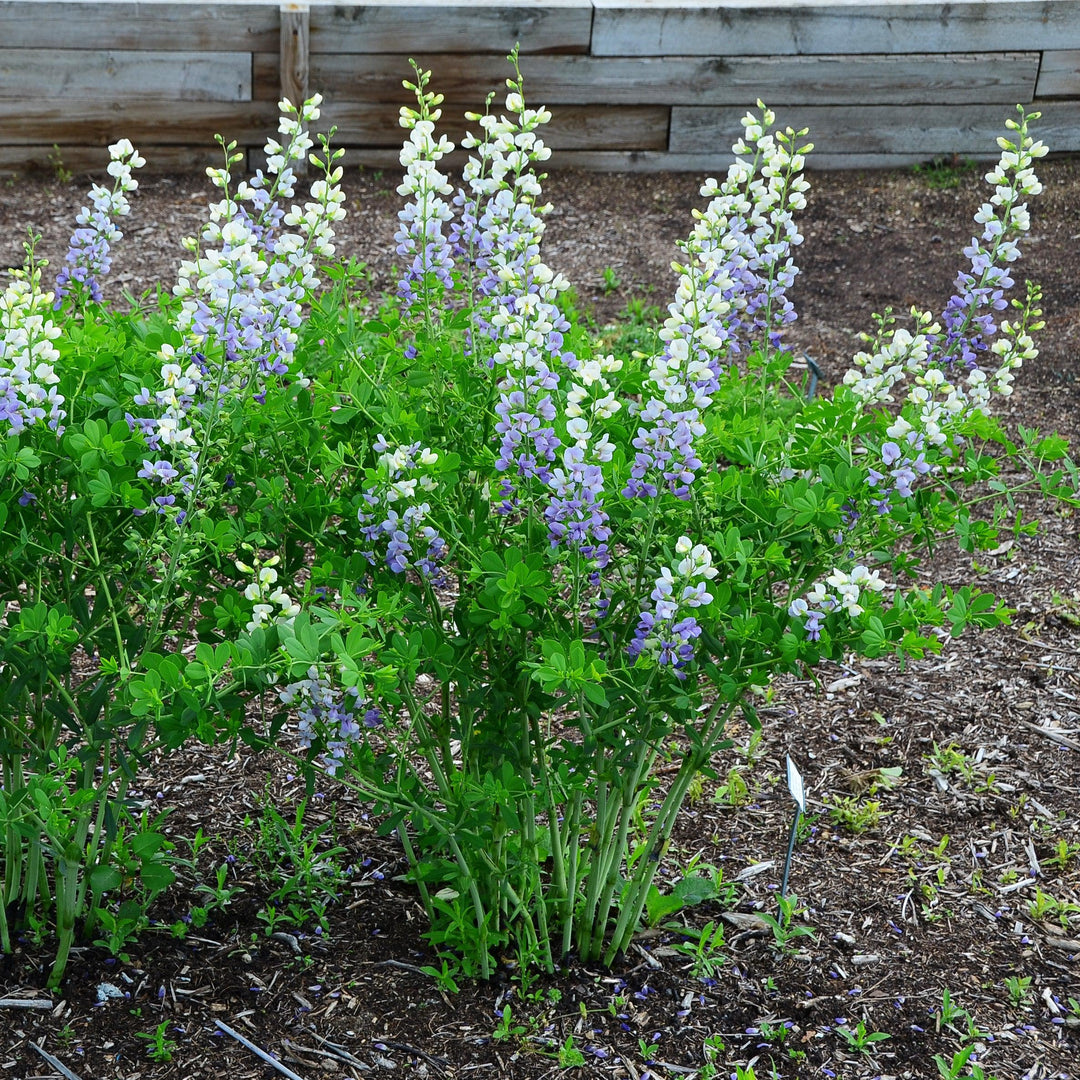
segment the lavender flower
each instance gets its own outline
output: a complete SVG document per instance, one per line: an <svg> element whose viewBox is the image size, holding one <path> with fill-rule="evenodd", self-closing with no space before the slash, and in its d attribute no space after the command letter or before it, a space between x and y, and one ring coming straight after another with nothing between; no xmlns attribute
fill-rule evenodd
<svg viewBox="0 0 1080 1080"><path fill-rule="evenodd" d="M349 748L359 741L363 730L378 727L383 723L381 711L361 695L358 687L350 687L341 692L333 687L328 676L313 665L307 670L306 677L289 684L279 692L279 699L284 705L298 705L299 735L301 746L308 749L320 738L326 739L327 753L322 759L323 768L332 777L343 763Z"/></svg>
<svg viewBox="0 0 1080 1080"><path fill-rule="evenodd" d="M79 227L72 234L65 262L56 279L54 308L59 309L67 296L73 296L78 307L87 298L96 303L101 303L102 295L99 278L108 273L111 265L110 248L124 236L113 220L128 215L131 209L126 194L137 189L138 183L132 178L131 169L145 166L145 160L135 150L129 140L123 139L109 147L110 159L108 173L115 178L112 191L95 183L89 194L92 207L83 207L75 219Z"/></svg>
<svg viewBox="0 0 1080 1080"><path fill-rule="evenodd" d="M434 136L435 122L441 117L441 110L432 107L438 98L424 90L431 74L417 69L417 84L410 84L417 96L419 111L403 106L399 123L411 132L400 154L401 164L406 167L406 175L397 193L413 198L398 215L401 225L395 235L398 254L410 260L398 286L398 296L405 311L412 311L418 300L417 287L423 292L423 310L428 318L432 315L433 299L428 293L436 281L445 289L451 289L454 263L449 242L443 232L443 225L452 219L451 206L440 196L452 194L453 189L436 165L453 147L444 135L436 142Z"/></svg>
<svg viewBox="0 0 1080 1080"><path fill-rule="evenodd" d="M434 584L442 579L441 563L447 555L447 544L434 527L425 523L431 509L429 503L416 501L418 492L435 491L436 483L425 470L437 462L438 454L427 448L421 449L420 443L392 447L381 434L373 446L379 453L376 482L365 488L362 505L358 513L361 534L370 546L362 552L369 564L376 565L379 560L377 549L385 544L383 559L393 573L403 573L411 567Z"/></svg>
<svg viewBox="0 0 1080 1080"><path fill-rule="evenodd" d="M642 423L633 442L636 453L624 496L655 498L663 489L685 501L700 465L694 442L706 432L700 415L712 403L726 365L745 348L754 332L766 331L770 346L777 346L780 326L796 317L784 294L797 272L789 252L801 240L791 213L805 206L806 182L798 174L803 164L803 151L792 152L793 131L776 139L766 133L775 117L765 109L761 123L751 114L743 118L745 136L732 147L737 155L753 152L752 162L737 156L722 185L709 178L700 190L712 200L682 248L687 256L686 264L674 264L681 281L660 336L666 343L664 351L650 361L649 383L653 394L640 411Z"/></svg>
<svg viewBox="0 0 1080 1080"><path fill-rule="evenodd" d="M206 424L213 423L226 401L250 392L252 401L261 402L269 385L289 373L301 322L301 306L305 296L319 285L315 260L334 254L332 224L344 217L340 167L332 167L340 151L324 162L326 175L310 186L311 201L285 210L280 202L294 195L293 163L304 159L313 145L304 125L319 118L318 94L299 109L283 100L279 131L287 140L266 142L267 168L230 193L230 171L237 158L230 155L226 167L207 171L225 197L210 206L210 219L198 240L191 238L183 242L194 258L182 262L174 293L182 302L176 326L183 343L162 345L161 387L153 391L144 387L135 398L136 406L151 406L151 416L126 416L130 428L142 430L150 450L172 449L182 491L189 495L198 473L198 450ZM308 385L302 373L295 372L293 383Z"/></svg>
<svg viewBox="0 0 1080 1080"><path fill-rule="evenodd" d="M663 566L651 594L653 609L642 611L633 639L628 647L628 654L635 662L642 656L651 657L659 666L670 666L678 679L686 678L682 670L692 660L694 653L693 641L701 635L701 628L694 615L688 613L712 603L713 596L707 591L707 582L717 575L710 553L704 545L693 545L688 537L682 536L676 544L676 553L683 557L674 570Z"/></svg>
<svg viewBox="0 0 1080 1080"><path fill-rule="evenodd" d="M552 482L562 443L555 430L557 414L554 395L560 384L559 366L575 371L579 362L563 345L568 324L555 303L568 283L541 262L540 247L548 207L537 204L542 189L532 167L551 155L536 131L551 118L546 109L526 109L519 75L505 101L512 118L469 115L482 124L483 136L466 135L462 145L475 150L464 172L473 199L470 205L462 192L457 202L467 209L467 225L452 234L455 242L472 264L480 298L470 346L477 351L481 334L495 345L489 364L500 372L496 432L501 440L495 467L505 475L500 489L501 513L509 513L516 504L515 488L535 479L545 486ZM588 493L583 489L585 456L570 455L557 479L548 521L555 544L565 536L564 526L588 504L587 518L603 529L593 510L602 482L596 472L588 471ZM595 553L598 534L588 545Z"/></svg>
<svg viewBox="0 0 1080 1080"><path fill-rule="evenodd" d="M60 355L53 343L62 333L48 316L53 294L40 291L40 268L34 265L32 251L28 268L15 274L14 278L0 296L0 423L6 423L9 432L16 434L42 421L60 435L66 413L63 408L64 398L56 389L59 379L53 367Z"/></svg>
<svg viewBox="0 0 1080 1080"><path fill-rule="evenodd" d="M1016 238L1030 227L1027 205L1019 199L1040 193L1041 186L1032 168L1034 160L1046 154L1048 148L1028 136L1028 123L1041 114L1022 114L1020 121L1007 121L1007 126L1018 133L1016 142L999 139L1003 152L998 165L985 177L995 191L974 217L983 230L964 251L972 268L957 275L957 292L949 301L938 324L929 313L913 310L916 333L901 329L890 332L892 316L880 318L877 338L863 337L873 343L873 352L859 352L843 381L865 405L892 400L892 389L910 377L914 383L907 395L904 410L888 430L894 440L917 430L928 446L940 447L947 455L955 441L948 431L974 412L988 414L992 391L1006 397L1011 391L1013 372L1037 353L1028 331L1037 327L1039 292L1030 288L1019 323L995 322L993 312L1005 309L1004 291L1013 283L1007 267L1019 257ZM991 356L996 357L997 369L989 375L980 364Z"/></svg>
<svg viewBox="0 0 1080 1080"><path fill-rule="evenodd" d="M865 609L859 601L865 593L880 593L886 586L878 571L870 571L864 564L854 566L848 573L836 567L826 578L824 582L818 582L809 590L804 598L800 597L793 600L787 609L789 617L795 620L802 620L802 627L808 640L818 640L824 619L832 612L844 611L852 618L862 615Z"/></svg>

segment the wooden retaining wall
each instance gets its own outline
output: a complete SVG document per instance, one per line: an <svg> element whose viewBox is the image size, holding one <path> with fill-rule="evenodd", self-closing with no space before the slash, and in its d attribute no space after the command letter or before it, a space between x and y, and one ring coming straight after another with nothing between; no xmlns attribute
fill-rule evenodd
<svg viewBox="0 0 1080 1080"><path fill-rule="evenodd" d="M870 167L908 164L941 156L992 156L1005 118L1017 103L1041 108L1040 136L1056 151L1080 151L1080 0L975 0L945 4L923 0L422 0L315 0L309 3L268 3L263 0L0 0L0 168L100 168L106 143L128 136L158 169L202 166L217 159L212 136L219 131L258 158L260 145L276 128L276 100L316 90L325 94L324 123L336 125L350 162L395 168L402 132L396 123L410 56L433 71L432 88L444 93L446 129L453 139L463 132L462 111L478 109L489 90L502 91L508 50L519 41L528 99L555 113L545 137L556 153L551 165L608 169L719 169L725 164L743 112L760 97L776 110L782 123L811 129L818 167Z"/></svg>

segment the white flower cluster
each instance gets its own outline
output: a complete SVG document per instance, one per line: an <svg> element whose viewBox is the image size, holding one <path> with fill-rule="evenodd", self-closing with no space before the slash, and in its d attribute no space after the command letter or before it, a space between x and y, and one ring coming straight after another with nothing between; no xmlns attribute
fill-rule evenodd
<svg viewBox="0 0 1080 1080"><path fill-rule="evenodd" d="M843 611L853 618L863 613L865 609L859 602L864 592L880 593L887 585L880 577L879 571L871 571L864 565L859 564L848 571L834 569L823 582L817 582L805 595L792 601L788 608L790 618L803 620L803 626L810 640L817 640L820 635L821 621L831 612Z"/></svg>
<svg viewBox="0 0 1080 1080"><path fill-rule="evenodd" d="M621 371L624 361L608 354L579 362L573 371L573 381L567 394L565 413L571 419L587 417L611 418L622 406L612 391L606 376Z"/></svg>
<svg viewBox="0 0 1080 1080"><path fill-rule="evenodd" d="M124 236L114 221L131 213L127 194L137 189L138 184L132 175L132 169L144 167L145 161L127 138L109 146L110 160L107 171L114 179L113 189L94 183L89 194L91 206L83 206L76 217L77 227L71 238L64 265L57 276L55 307L59 308L65 296L75 294L77 306L87 299L101 303L102 293L99 278L110 270L110 247Z"/></svg>
<svg viewBox="0 0 1080 1080"><path fill-rule="evenodd" d="M213 183L225 193L223 199L210 205L210 217L198 240L189 237L183 244L195 257L182 261L174 293L182 302L176 326L184 341L177 350L166 344L160 352L164 387L153 394L144 387L135 403L156 402L161 411L156 417L137 421L152 445L180 445L194 450L198 442L190 411L198 395L219 400L224 395L253 386L257 396L271 377L286 375L297 342L304 297L318 286L317 261L334 255L333 223L344 218L341 166L333 167L339 151L325 164L325 176L311 183L310 201L285 211L278 202L294 195L293 163L303 160L313 144L304 125L319 118L319 94L298 109L286 100L280 103L283 114L279 128L285 143L272 139L266 143L267 169L229 194L230 170L239 156L230 155L227 168L207 169Z"/></svg>
<svg viewBox="0 0 1080 1080"><path fill-rule="evenodd" d="M974 216L982 231L963 252L971 261L971 271L958 274L956 291L938 322L929 313L913 310L915 333L900 328L888 334L892 316L882 319L876 340L865 334L862 340L873 343L873 351L857 353L843 381L866 406L893 400L893 388L909 379L914 383L905 396L908 417L888 430L895 439L916 430L933 446L947 442L944 428L976 412L989 414L992 395L1009 396L1016 369L1038 353L1028 332L1042 324L1029 324L1028 316L1038 316L1033 296L1019 325L1004 321L998 326L989 312L1007 307L1002 292L1013 284L1007 268L1020 257L1016 238L1031 227L1027 205L1018 201L1043 190L1032 168L1033 161L1046 154L1047 148L1027 135L1027 120L1039 116L1034 113L1021 122L1007 121L1007 126L1020 134L1016 143L999 138L1003 152L997 166L984 177L995 191ZM996 368L985 371L979 361L986 352L996 358Z"/></svg>
<svg viewBox="0 0 1080 1080"><path fill-rule="evenodd" d="M506 185L528 197L537 197L541 192L540 182L530 167L548 160L552 153L537 133L539 128L551 120L551 112L543 107L533 109L525 108L519 85L512 80L507 81L511 90L506 99L506 108L515 118L490 114L466 113L466 119L480 124L483 134L479 136L467 133L462 140L462 147L474 151L463 171L463 178L474 193L492 197Z"/></svg>
<svg viewBox="0 0 1080 1080"><path fill-rule="evenodd" d="M422 93L426 73L422 73L418 92L422 112L406 107L401 108L400 124L410 130L409 138L403 145L399 160L407 171L397 190L399 194L410 200L399 214L400 226L395 236L398 254L412 259L398 286L398 295L410 305L416 297L416 287L427 289L432 274L448 289L452 286L453 261L442 226L453 219L452 209L443 196L452 194L454 188L437 166L439 161L455 147L444 135L434 139L435 125L442 111L430 108L431 102L439 99Z"/></svg>
<svg viewBox="0 0 1080 1080"><path fill-rule="evenodd" d="M687 241L680 245L688 257L685 264L673 263L680 280L660 337L666 343L663 351L649 360L649 380L655 389L639 413L643 423L633 444L638 449L626 495L654 497L664 487L685 499L699 466L693 443L705 432L700 413L712 403L727 363L754 342L776 346L782 326L795 318L794 308L784 294L798 272L789 251L803 239L794 224L793 212L803 208L808 184L800 174L809 145L796 150L793 143L805 133L768 134L775 116L759 102L763 115L760 122L752 113L743 118L744 134L733 147L737 156L722 184L710 177L700 191L712 199L704 212L696 212L697 224Z"/></svg>
<svg viewBox="0 0 1080 1080"><path fill-rule="evenodd" d="M275 566L280 560L276 555L265 563L254 568L239 561L235 564L241 572L255 575L255 579L244 589L243 596L254 604L252 618L245 626L249 633L261 626L274 623L290 624L301 609L277 583L279 576Z"/></svg>
<svg viewBox="0 0 1080 1080"><path fill-rule="evenodd" d="M928 313L912 309L911 313L916 323L917 332L913 334L905 328L898 328L889 333L885 332L892 322L886 321L876 339L866 334L861 335L862 340L873 344L873 351L858 351L853 358L853 365L845 374L843 382L866 405L892 401L892 388L906 379L907 374L921 370L929 357L930 345L927 335L938 332L940 328Z"/></svg>
<svg viewBox="0 0 1080 1080"><path fill-rule="evenodd" d="M126 194L138 189L138 183L132 175L132 169L142 168L147 162L135 149L129 139L122 139L108 147L110 159L107 169L108 174L115 179L112 191L97 183L92 186L89 195L93 209L83 206L76 218L77 223L84 226L94 224L94 211L99 212L111 218L128 216L131 208ZM106 237L111 242L122 237L118 229Z"/></svg>
<svg viewBox="0 0 1080 1080"><path fill-rule="evenodd" d="M0 421L6 421L11 432L16 433L43 420L59 434L65 413L62 408L65 399L56 389L59 380L54 367L60 355L53 343L61 334L61 328L55 325L49 316L53 299L52 293L40 292L40 269L32 265L27 272L19 272L0 296Z"/></svg>

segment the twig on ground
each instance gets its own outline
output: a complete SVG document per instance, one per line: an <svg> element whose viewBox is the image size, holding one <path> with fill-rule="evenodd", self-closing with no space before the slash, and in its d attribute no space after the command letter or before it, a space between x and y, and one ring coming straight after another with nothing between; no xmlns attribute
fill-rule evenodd
<svg viewBox="0 0 1080 1080"><path fill-rule="evenodd" d="M54 1007L51 1001L43 999L11 998L0 998L0 1008L29 1009L51 1010Z"/></svg>
<svg viewBox="0 0 1080 1080"><path fill-rule="evenodd" d="M39 1045L33 1042L28 1043L48 1064L58 1072L67 1080L80 1080L80 1077L69 1069L61 1062L56 1058L47 1052Z"/></svg>
<svg viewBox="0 0 1080 1080"><path fill-rule="evenodd" d="M1027 720L1021 720L1022 725L1052 741L1075 750L1080 750L1080 742L1056 731L1039 725Z"/></svg>
<svg viewBox="0 0 1080 1080"><path fill-rule="evenodd" d="M234 1030L220 1020L214 1020L217 1027L250 1050L266 1063L292 1080L302 1080L304 1079L271 1055L264 1051L245 1037Z"/></svg>

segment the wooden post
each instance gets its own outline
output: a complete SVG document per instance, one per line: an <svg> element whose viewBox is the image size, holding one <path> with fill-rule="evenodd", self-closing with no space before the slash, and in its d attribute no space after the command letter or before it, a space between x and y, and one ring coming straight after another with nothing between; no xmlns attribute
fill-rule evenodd
<svg viewBox="0 0 1080 1080"><path fill-rule="evenodd" d="M308 98L309 60L309 5L305 2L283 2L280 7L280 76L281 96L299 107ZM295 163L294 171L299 177L307 174L307 161Z"/></svg>

